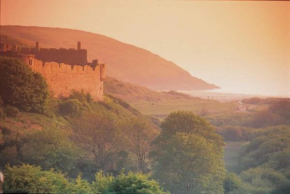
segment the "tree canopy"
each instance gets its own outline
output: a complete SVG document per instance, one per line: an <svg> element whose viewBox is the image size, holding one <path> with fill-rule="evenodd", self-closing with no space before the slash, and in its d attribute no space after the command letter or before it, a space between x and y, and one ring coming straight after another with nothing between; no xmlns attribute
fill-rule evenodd
<svg viewBox="0 0 290 194"><path fill-rule="evenodd" d="M164 121L161 126L162 130L160 135L155 142L156 148L152 154L154 161L154 176L161 182L165 184L165 188L174 193L186 194L201 193L223 193L223 182L225 170L224 170L222 146L223 142L221 138L207 121L200 117L189 112L180 111L170 114Z"/></svg>
<svg viewBox="0 0 290 194"><path fill-rule="evenodd" d="M4 103L5 104L14 106L24 111L37 112L41 113L45 112L47 103L49 96L48 87L46 82L42 75L38 73L33 72L28 66L16 59L8 58L4 57L0 57L0 95Z"/></svg>

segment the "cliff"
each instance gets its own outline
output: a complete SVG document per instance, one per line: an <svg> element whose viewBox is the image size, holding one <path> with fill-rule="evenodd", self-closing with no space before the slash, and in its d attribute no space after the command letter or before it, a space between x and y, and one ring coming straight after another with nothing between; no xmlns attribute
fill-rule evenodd
<svg viewBox="0 0 290 194"><path fill-rule="evenodd" d="M186 71L175 64L165 59L146 50L97 34L76 30L64 29L56 28L36 27L10 26L3 26L2 30L4 38L2 39L19 43L33 47L37 40L41 43L40 47L70 48L74 48L77 41L81 41L83 45L88 51L88 60L90 61L94 58L98 58L101 62L105 62L109 65L107 69L107 75L115 78L119 80L129 82L147 87L152 89L165 90L201 90L218 88L215 85L209 84L202 80L192 76Z"/></svg>

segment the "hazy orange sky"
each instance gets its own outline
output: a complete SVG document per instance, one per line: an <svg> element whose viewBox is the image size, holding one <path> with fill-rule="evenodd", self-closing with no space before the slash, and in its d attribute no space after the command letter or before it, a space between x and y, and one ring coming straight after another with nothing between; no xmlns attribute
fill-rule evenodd
<svg viewBox="0 0 290 194"><path fill-rule="evenodd" d="M189 71L192 75L219 86L228 92L277 95L290 95L290 2L279 2L267 1L249 2L237 1L233 2L221 1L184 1L116 0L110 1L84 0L2 0L2 24L9 25L39 26L68 28L84 30L108 36L116 39L148 50L174 62L181 67Z"/></svg>

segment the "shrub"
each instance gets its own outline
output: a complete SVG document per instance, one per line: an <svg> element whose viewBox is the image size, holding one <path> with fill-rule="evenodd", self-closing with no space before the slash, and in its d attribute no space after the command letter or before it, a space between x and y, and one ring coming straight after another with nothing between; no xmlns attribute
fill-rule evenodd
<svg viewBox="0 0 290 194"><path fill-rule="evenodd" d="M19 115L19 110L16 108L11 106L7 106L6 108L5 106L5 112L8 117L17 117L18 113Z"/></svg>
<svg viewBox="0 0 290 194"><path fill-rule="evenodd" d="M96 173L96 181L91 184L87 181L82 179L79 175L77 179L69 181L64 174L57 172L53 170L48 171L44 171L39 167L24 164L21 166L12 166L14 167L7 166L4 172L5 178L4 191L8 193L61 193L84 194L82 193L91 194L95 193L104 194L114 193L131 194L169 194L163 191L155 180L150 180L148 175L146 175L139 173L129 173L128 175L122 174L114 178L113 176L105 176L102 172Z"/></svg>
<svg viewBox="0 0 290 194"><path fill-rule="evenodd" d="M242 181L238 178L236 174L232 173L228 173L224 181L224 193L227 194L232 193L240 189L242 185Z"/></svg>
<svg viewBox="0 0 290 194"><path fill-rule="evenodd" d="M81 115L82 109L82 103L76 99L71 99L66 101L61 104L60 105L60 110L59 108L60 114L61 114L65 116L77 117Z"/></svg>
<svg viewBox="0 0 290 194"><path fill-rule="evenodd" d="M279 186L274 190L270 193L273 194L289 194L290 188L290 182L289 182L285 184L283 184Z"/></svg>
<svg viewBox="0 0 290 194"><path fill-rule="evenodd" d="M223 127L218 127L218 133L223 137L225 141L244 141L248 140L248 136L253 129L254 128L250 128L239 126L221 126Z"/></svg>
<svg viewBox="0 0 290 194"><path fill-rule="evenodd" d="M0 119L6 118L5 117L6 115L3 109L0 109Z"/></svg>
<svg viewBox="0 0 290 194"><path fill-rule="evenodd" d="M161 189L158 182L154 180L150 180L148 175L139 173L133 173L131 172L126 175L127 174L122 173L118 176L114 178L113 176L105 175L104 176L102 172L100 172L96 174L96 182L93 182L92 186L95 193L107 194L110 193L134 194L169 194L168 192L164 192L162 188Z"/></svg>
<svg viewBox="0 0 290 194"><path fill-rule="evenodd" d="M256 188L262 188L260 189L270 190L274 189L277 185L283 185L287 183L287 180L285 176L284 176L280 173L272 169L268 168L265 168L260 167L256 168L253 168L242 172L240 176L241 178L244 182L253 186Z"/></svg>
<svg viewBox="0 0 290 194"><path fill-rule="evenodd" d="M113 192L117 193L130 194L132 193L137 194L151 193L158 194L167 194L160 187L157 181L153 180L149 180L149 179L148 175L146 175L139 173L133 174L135 173L129 173L128 175L122 174L115 178L113 182L111 187Z"/></svg>
<svg viewBox="0 0 290 194"><path fill-rule="evenodd" d="M69 183L63 174L52 171L42 171L40 167L36 167L28 165L23 165L21 166L16 166L12 167L8 166L4 172L5 178L4 191L10 193L67 193L69 188Z"/></svg>
<svg viewBox="0 0 290 194"><path fill-rule="evenodd" d="M73 90L72 90L69 98L72 99L76 99L81 102L84 103L89 103L93 101L92 97L90 93L85 93L84 90L79 91Z"/></svg>
<svg viewBox="0 0 290 194"><path fill-rule="evenodd" d="M288 99L283 99L285 100L280 99L282 100L278 102L273 104L269 107L269 111L278 115L288 120L290 119L290 100Z"/></svg>
<svg viewBox="0 0 290 194"><path fill-rule="evenodd" d="M44 78L38 73L33 72L30 68L23 63L16 59L1 57L0 60L0 95L5 105L10 105L15 106L21 110L26 111L42 113L46 110L46 106L49 95L48 88Z"/></svg>
<svg viewBox="0 0 290 194"><path fill-rule="evenodd" d="M255 97L253 98L247 99L243 99L242 102L246 104L259 104L264 102L264 99L259 98Z"/></svg>
<svg viewBox="0 0 290 194"><path fill-rule="evenodd" d="M19 159L22 162L40 166L45 170L48 170L52 168L56 170L62 170L63 172L72 173L76 170L75 165L76 159L79 155L77 149L69 139L67 133L61 129L57 129L51 128L49 130L45 129L36 132L32 134L27 135L26 138L19 151L21 156Z"/></svg>
<svg viewBox="0 0 290 194"><path fill-rule="evenodd" d="M0 95L0 106L1 108L4 104L4 103L2 99Z"/></svg>

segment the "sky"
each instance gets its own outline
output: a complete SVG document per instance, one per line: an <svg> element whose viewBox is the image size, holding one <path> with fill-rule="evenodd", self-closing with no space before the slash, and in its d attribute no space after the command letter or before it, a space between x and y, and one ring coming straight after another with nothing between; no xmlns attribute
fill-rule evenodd
<svg viewBox="0 0 290 194"><path fill-rule="evenodd" d="M221 87L221 91L233 93L290 96L290 2L258 1L189 1L143 0L25 0L2 0L2 25L11 25L55 27L77 29L97 33L146 49L162 57L175 63L179 66L188 71L194 76Z"/></svg>

